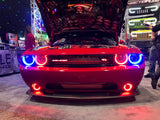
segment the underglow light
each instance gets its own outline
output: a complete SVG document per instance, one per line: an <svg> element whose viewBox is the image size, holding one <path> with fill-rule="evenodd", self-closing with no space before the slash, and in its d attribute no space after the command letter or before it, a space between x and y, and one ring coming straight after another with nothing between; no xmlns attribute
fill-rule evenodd
<svg viewBox="0 0 160 120"><path fill-rule="evenodd" d="M124 85L123 89L128 92L132 90L133 86L131 83L128 83Z"/></svg>
<svg viewBox="0 0 160 120"><path fill-rule="evenodd" d="M36 83L32 84L32 86L33 90L38 91L42 88Z"/></svg>
<svg viewBox="0 0 160 120"><path fill-rule="evenodd" d="M129 54L129 61L130 63L135 65L140 63L142 60L142 56L144 55L140 54ZM134 57L134 60L136 56L137 57L138 55L138 59L135 61L132 60L131 57Z"/></svg>
<svg viewBox="0 0 160 120"><path fill-rule="evenodd" d="M37 65L41 66L45 65L48 61L47 55L43 56L43 55L40 56L38 55L35 56L35 61Z"/></svg>
<svg viewBox="0 0 160 120"><path fill-rule="evenodd" d="M141 8L139 7L135 8L131 8L129 9L129 13L134 14L136 10L141 10Z"/></svg>
<svg viewBox="0 0 160 120"><path fill-rule="evenodd" d="M34 61L34 56L30 55L32 56L27 55L26 56L22 56L22 60L25 65L29 66L33 65L35 60ZM25 60L27 59L31 59L31 58L28 57L32 57L32 59L31 62L27 63L29 62Z"/></svg>
<svg viewBox="0 0 160 120"><path fill-rule="evenodd" d="M69 60L65 59L53 59L52 62L67 62Z"/></svg>
<svg viewBox="0 0 160 120"><path fill-rule="evenodd" d="M128 61L128 55L126 54L116 54L115 57L115 62L120 65L123 65L127 63Z"/></svg>
<svg viewBox="0 0 160 120"><path fill-rule="evenodd" d="M148 9L149 8L151 8L151 11L157 11L158 10L158 6L157 5L153 6L150 6L144 7Z"/></svg>

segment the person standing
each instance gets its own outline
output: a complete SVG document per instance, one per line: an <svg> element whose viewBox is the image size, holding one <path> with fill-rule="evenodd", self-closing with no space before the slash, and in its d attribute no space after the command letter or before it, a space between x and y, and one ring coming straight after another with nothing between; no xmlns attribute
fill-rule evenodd
<svg viewBox="0 0 160 120"><path fill-rule="evenodd" d="M158 24L152 28L152 33L151 37L152 35L152 40L153 40L156 47L156 55L158 63L158 66L154 74L151 75L151 80L152 78L151 85L153 89L156 89L158 80L160 76L160 34L158 32L160 29L160 24Z"/></svg>
<svg viewBox="0 0 160 120"><path fill-rule="evenodd" d="M152 41L152 45L149 52L149 66L148 73L145 75L143 76L146 78L150 78L151 76L155 71L156 62L157 58L156 51L156 44L153 38ZM150 24L149 24L149 29L153 30L152 29L152 25Z"/></svg>
<svg viewBox="0 0 160 120"><path fill-rule="evenodd" d="M35 47L35 39L31 31L32 31L30 26L27 26L25 32L25 48L26 50L31 49Z"/></svg>

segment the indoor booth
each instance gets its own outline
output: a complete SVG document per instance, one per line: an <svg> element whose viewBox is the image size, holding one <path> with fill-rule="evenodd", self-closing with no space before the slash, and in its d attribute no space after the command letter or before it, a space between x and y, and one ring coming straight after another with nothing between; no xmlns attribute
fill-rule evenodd
<svg viewBox="0 0 160 120"><path fill-rule="evenodd" d="M15 41L13 39L11 40L9 40L9 44L7 43L0 43L0 76L9 74L16 73L20 72L19 67L20 58L21 54L26 50L22 47L19 47L18 42L16 44ZM7 35L8 37L8 34Z"/></svg>

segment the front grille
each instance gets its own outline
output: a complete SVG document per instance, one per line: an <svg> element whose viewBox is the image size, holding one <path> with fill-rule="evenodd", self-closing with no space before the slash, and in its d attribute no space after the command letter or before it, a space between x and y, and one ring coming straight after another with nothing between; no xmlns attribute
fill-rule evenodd
<svg viewBox="0 0 160 120"><path fill-rule="evenodd" d="M114 64L114 59L113 61L114 56L112 55L68 55L56 56L50 55L49 57L48 55L49 62L48 66L51 67L93 67L108 66L113 66Z"/></svg>
<svg viewBox="0 0 160 120"><path fill-rule="evenodd" d="M65 91L69 90L67 91L72 90L76 90L74 91L79 90L92 90L90 91L95 90L116 90L118 89L117 85L112 83L100 84L56 84L48 83L47 85L46 83L45 90L48 91L54 91L67 90Z"/></svg>

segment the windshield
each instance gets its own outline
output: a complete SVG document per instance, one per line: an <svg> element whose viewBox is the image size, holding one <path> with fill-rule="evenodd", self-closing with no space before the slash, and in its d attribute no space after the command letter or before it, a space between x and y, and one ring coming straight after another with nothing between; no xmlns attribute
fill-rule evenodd
<svg viewBox="0 0 160 120"><path fill-rule="evenodd" d="M69 45L67 44L72 45L108 45L115 46L116 44L114 37L110 34L109 34L102 32L98 31L100 32L92 32L84 31L82 32L75 32L67 33L66 35L66 33L62 35L57 37L58 38L56 42L53 43L53 46L56 46Z"/></svg>

